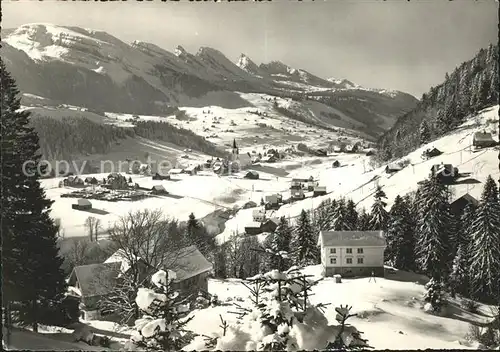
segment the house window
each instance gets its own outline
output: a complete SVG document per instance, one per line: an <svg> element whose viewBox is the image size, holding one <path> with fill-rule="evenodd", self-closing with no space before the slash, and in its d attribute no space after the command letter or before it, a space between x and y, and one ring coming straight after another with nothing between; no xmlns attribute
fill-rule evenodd
<svg viewBox="0 0 500 352"><path fill-rule="evenodd" d="M330 248L330 253L332 254L336 254L336 248Z"/></svg>
<svg viewBox="0 0 500 352"><path fill-rule="evenodd" d="M346 263L348 264L352 264L352 258L346 258Z"/></svg>
<svg viewBox="0 0 500 352"><path fill-rule="evenodd" d="M330 264L337 264L337 258L330 258Z"/></svg>
<svg viewBox="0 0 500 352"><path fill-rule="evenodd" d="M363 264L364 263L364 259L362 257L358 257L357 259L357 263L359 264Z"/></svg>
<svg viewBox="0 0 500 352"><path fill-rule="evenodd" d="M363 248L357 248L357 253L359 254L363 254Z"/></svg>
<svg viewBox="0 0 500 352"><path fill-rule="evenodd" d="M352 248L346 248L346 253L348 254L352 254Z"/></svg>

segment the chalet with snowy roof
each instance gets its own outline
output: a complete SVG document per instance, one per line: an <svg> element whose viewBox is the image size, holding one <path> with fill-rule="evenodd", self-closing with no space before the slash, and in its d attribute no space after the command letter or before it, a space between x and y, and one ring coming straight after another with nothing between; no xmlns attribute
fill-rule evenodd
<svg viewBox="0 0 500 352"><path fill-rule="evenodd" d="M250 235L257 235L262 233L261 228L261 223L259 222L253 221L246 224L244 230L245 230L245 234Z"/></svg>
<svg viewBox="0 0 500 352"><path fill-rule="evenodd" d="M152 188L151 193L155 195L164 195L168 194L168 192L164 187L163 185L154 185Z"/></svg>
<svg viewBox="0 0 500 352"><path fill-rule="evenodd" d="M66 186L76 187L83 186L84 184L84 180L77 176L69 176L63 180L63 185Z"/></svg>
<svg viewBox="0 0 500 352"><path fill-rule="evenodd" d="M311 177L309 178L294 178L291 180L291 184L290 189L298 189L307 188L307 186L308 182L313 181L313 178Z"/></svg>
<svg viewBox="0 0 500 352"><path fill-rule="evenodd" d="M190 165L182 170L182 174L183 173L191 175L196 175L198 170L198 167L195 165Z"/></svg>
<svg viewBox="0 0 500 352"><path fill-rule="evenodd" d="M119 250L114 253L103 263L78 266L74 268L67 283L79 294L81 302L85 305L84 314L84 319L96 319L101 318L103 314L99 309L98 302L114 291L125 275L134 267L138 272L140 280L145 280L159 269L172 270L177 274L173 284L175 288L180 290L183 295L195 294L201 291L207 291L208 285L208 277L213 270L213 266L201 253L195 246L190 246L171 253L159 268L149 267L141 257L130 257L124 250ZM105 320L115 320L114 316L106 316Z"/></svg>
<svg viewBox="0 0 500 352"><path fill-rule="evenodd" d="M77 201L77 204L72 204L72 209L79 210L87 210L92 209L92 205L90 201L87 199L82 198Z"/></svg>
<svg viewBox="0 0 500 352"><path fill-rule="evenodd" d="M279 218L268 218L270 219L266 219L263 223L254 221L249 223L245 226L245 233L248 235L258 235L265 232L274 232L278 226L279 222Z"/></svg>
<svg viewBox="0 0 500 352"><path fill-rule="evenodd" d="M316 186L318 186L318 182L317 182L310 178L307 182L306 185L307 190L309 191L313 191Z"/></svg>
<svg viewBox="0 0 500 352"><path fill-rule="evenodd" d="M268 209L279 209L279 203L283 201L282 195L280 194L274 194L266 196L265 195L265 200L264 198L265 204L265 208Z"/></svg>
<svg viewBox="0 0 500 352"><path fill-rule="evenodd" d="M154 173L156 174L152 176L153 181L154 180L171 180L170 175L162 175L157 172L158 173Z"/></svg>
<svg viewBox="0 0 500 352"><path fill-rule="evenodd" d="M482 132L478 132L474 133L473 137L473 141L472 143L474 147L479 148L486 148L494 146L496 146L498 143L493 139L492 134L484 131Z"/></svg>
<svg viewBox="0 0 500 352"><path fill-rule="evenodd" d="M386 166L385 171L387 174L391 174L396 173L402 170L404 168L400 165L396 164L390 164Z"/></svg>
<svg viewBox="0 0 500 352"><path fill-rule="evenodd" d="M250 170L252 171L248 171L245 175L244 178L249 179L259 179L259 173L256 171Z"/></svg>
<svg viewBox="0 0 500 352"><path fill-rule="evenodd" d="M429 149L428 149L423 152L423 157L428 159L431 158L436 157L443 154L440 150L434 147Z"/></svg>
<svg viewBox="0 0 500 352"><path fill-rule="evenodd" d="M304 189L292 189L291 192L291 196L292 200L298 200L305 199Z"/></svg>
<svg viewBox="0 0 500 352"><path fill-rule="evenodd" d="M474 197L468 193L464 193L466 194L458 195L460 196L454 195L450 201L450 208L453 214L457 215L455 216L460 216L464 213L465 209L468 205L472 205L477 207L479 205L479 201Z"/></svg>
<svg viewBox="0 0 500 352"><path fill-rule="evenodd" d="M265 210L261 209L254 209L252 213L253 220L254 222L258 222L260 223L264 221L266 217L266 213Z"/></svg>
<svg viewBox="0 0 500 352"><path fill-rule="evenodd" d="M320 148L321 149L317 149L315 152L316 155L319 156L325 156L326 158L327 154L327 150Z"/></svg>
<svg viewBox="0 0 500 352"><path fill-rule="evenodd" d="M321 263L323 270L323 276L331 276L339 274L344 277L367 276L384 276L384 252L386 247L386 243L382 231L321 231L319 236L317 245L320 249Z"/></svg>
<svg viewBox="0 0 500 352"><path fill-rule="evenodd" d="M266 155L261 158L261 162L272 163L276 162L277 160L277 158L273 155Z"/></svg>
<svg viewBox="0 0 500 352"><path fill-rule="evenodd" d="M118 283L118 279L121 265L118 261L113 263L102 263L83 265L75 267L71 273L68 281L68 285L75 288L80 297L80 301L84 304L83 315L83 319L98 319L101 315L99 311L98 303L106 296L112 293Z"/></svg>
<svg viewBox="0 0 500 352"><path fill-rule="evenodd" d="M313 195L315 197L325 195L327 194L326 187L324 186L316 186L315 188L314 186Z"/></svg>
<svg viewBox="0 0 500 352"><path fill-rule="evenodd" d="M170 169L169 172L170 175L177 175L181 174L183 170L178 168L173 168L175 169Z"/></svg>
<svg viewBox="0 0 500 352"><path fill-rule="evenodd" d="M86 177L84 181L87 184L93 185L97 185L99 183L97 179L94 177Z"/></svg>
<svg viewBox="0 0 500 352"><path fill-rule="evenodd" d="M440 163L442 164L437 164L433 165L430 171L430 177L432 177L437 178L440 182L447 183L453 183L456 178L458 178L459 174L459 170L451 164L446 164Z"/></svg>
<svg viewBox="0 0 500 352"><path fill-rule="evenodd" d="M213 271L213 264L209 262L197 248L197 247L193 245L182 249L175 253L175 257L172 261L172 263L165 263L163 268L173 270L176 274L176 278L174 281L174 287L181 290L186 294L197 293L200 291L208 291L208 278Z"/></svg>

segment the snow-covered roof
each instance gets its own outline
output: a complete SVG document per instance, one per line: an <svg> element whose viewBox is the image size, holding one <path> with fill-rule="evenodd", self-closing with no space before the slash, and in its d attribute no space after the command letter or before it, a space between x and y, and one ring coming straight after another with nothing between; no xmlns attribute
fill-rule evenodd
<svg viewBox="0 0 500 352"><path fill-rule="evenodd" d="M244 226L247 228L259 228L261 227L261 223L259 222L251 221L253 222L249 222Z"/></svg>
<svg viewBox="0 0 500 352"><path fill-rule="evenodd" d="M110 293L114 289L118 275L120 274L120 263L115 262L113 263L103 263L84 265L75 267L70 275L69 284L74 287L78 281L81 294L83 297L100 296Z"/></svg>
<svg viewBox="0 0 500 352"><path fill-rule="evenodd" d="M292 182L307 182L310 180L307 178L292 178Z"/></svg>
<svg viewBox="0 0 500 352"><path fill-rule="evenodd" d="M383 231L321 231L318 240L318 244L324 247L335 246L352 246L354 247L365 246L382 247L386 245L386 242L383 236Z"/></svg>
<svg viewBox="0 0 500 352"><path fill-rule="evenodd" d="M87 199L78 199L77 204L78 202L78 205L82 206L87 205L91 205L91 202Z"/></svg>
<svg viewBox="0 0 500 352"><path fill-rule="evenodd" d="M325 191L326 193L326 186L316 186L314 189L314 191Z"/></svg>
<svg viewBox="0 0 500 352"><path fill-rule="evenodd" d="M168 171L170 172L168 173L173 174L178 174L182 173L182 169L172 169Z"/></svg>
<svg viewBox="0 0 500 352"><path fill-rule="evenodd" d="M403 169L404 167L398 164L390 164L386 166L386 169L394 170L398 170L398 171Z"/></svg>
<svg viewBox="0 0 500 352"><path fill-rule="evenodd" d="M475 204L473 205L478 205L479 201L474 197L468 193L462 193L458 194L453 194L450 200L450 204L452 204L460 199L464 199L470 203Z"/></svg>
<svg viewBox="0 0 500 352"><path fill-rule="evenodd" d="M266 212L262 209L256 209L255 210L254 209L252 213L255 217L255 215L264 215L265 213Z"/></svg>
<svg viewBox="0 0 500 352"><path fill-rule="evenodd" d="M194 171L196 169L196 165L191 165L183 169L186 171L191 172L189 171Z"/></svg>
<svg viewBox="0 0 500 352"><path fill-rule="evenodd" d="M265 201L268 202L273 201L277 201L279 196L278 194L273 194L271 195L266 195L265 197Z"/></svg>
<svg viewBox="0 0 500 352"><path fill-rule="evenodd" d="M492 141L493 139L492 134L487 132L478 132L474 133L473 137L475 141Z"/></svg>
<svg viewBox="0 0 500 352"><path fill-rule="evenodd" d="M127 272L130 267L130 263L125 252L121 249L120 249L115 252L107 259L103 262L106 263L121 263L120 271L123 273ZM135 260L140 260L141 258L139 257Z"/></svg>
<svg viewBox="0 0 500 352"><path fill-rule="evenodd" d="M180 250L176 253L174 262L169 269L173 270L176 274L175 282L180 282L205 272L211 271L213 267L212 263L209 262L197 248L193 244L193 246L186 247Z"/></svg>
<svg viewBox="0 0 500 352"><path fill-rule="evenodd" d="M161 189L161 191L165 190L164 186L162 185L154 185L152 188L155 190L160 191Z"/></svg>

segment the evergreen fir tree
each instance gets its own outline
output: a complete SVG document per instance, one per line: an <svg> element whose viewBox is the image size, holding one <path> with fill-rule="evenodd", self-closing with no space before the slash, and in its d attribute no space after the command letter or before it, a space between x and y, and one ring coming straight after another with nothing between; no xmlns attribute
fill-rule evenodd
<svg viewBox="0 0 500 352"><path fill-rule="evenodd" d="M318 258L316 243L314 240L314 229L311 223L309 213L304 210L302 210L296 225L294 236L292 240L292 248L295 254L295 264L303 266L317 264Z"/></svg>
<svg viewBox="0 0 500 352"><path fill-rule="evenodd" d="M330 325L323 312L324 304L313 305L310 301L311 289L321 280L314 280L311 275L302 275L300 267L295 266L286 271L273 270L247 279L243 284L250 292L251 307L235 304L237 311L230 313L237 314L238 323L234 325L228 325L221 319L221 333L206 338L204 348L212 351L241 350L274 351L283 350L363 350L371 348L358 330L346 322L351 317L357 315L349 313L352 307L342 306L335 308L338 325ZM313 335L302 336L292 333L297 330L309 332ZM274 256L279 254L266 251L263 254ZM228 332L232 335L228 338Z"/></svg>
<svg viewBox="0 0 500 352"><path fill-rule="evenodd" d="M419 189L418 202L419 213L418 217L417 230L419 235L416 245L417 262L423 272L439 282L448 271L449 254L450 246L449 240L450 222L451 217L449 207L448 198L449 196L447 186L443 184L434 178L425 181Z"/></svg>
<svg viewBox="0 0 500 352"><path fill-rule="evenodd" d="M441 282L433 278L425 285L426 291L424 297L424 301L430 304L430 311L436 313L440 313L445 303L445 300L443 296L443 288Z"/></svg>
<svg viewBox="0 0 500 352"><path fill-rule="evenodd" d="M411 198L406 195L403 199L402 210L403 216L403 220L405 224L405 231L402 235L400 245L396 254L395 263L398 268L409 271L414 271L416 268L415 249L416 239L416 221L412 213L412 205Z"/></svg>
<svg viewBox="0 0 500 352"><path fill-rule="evenodd" d="M345 199L342 198L340 199L334 203L332 201L332 208L331 206L332 211L331 215L332 217L332 221L331 226L334 231L338 231L345 230L345 224L346 204Z"/></svg>
<svg viewBox="0 0 500 352"><path fill-rule="evenodd" d="M385 253L385 259L399 269L407 270L412 267L413 252L414 248L413 237L411 230L409 221L410 213L408 206L404 199L398 195L395 199L394 203L389 213L388 225L385 234L387 245Z"/></svg>
<svg viewBox="0 0 500 352"><path fill-rule="evenodd" d="M315 210L315 214L314 221L315 225L320 231L324 230L329 230L331 227L331 216L330 212L331 206L331 200L329 199L325 199L327 200L322 201L319 206Z"/></svg>
<svg viewBox="0 0 500 352"><path fill-rule="evenodd" d="M420 145L425 144L429 142L431 137L431 134L429 126L426 120L425 119L421 121L420 128Z"/></svg>
<svg viewBox="0 0 500 352"><path fill-rule="evenodd" d="M375 197L375 201L372 206L371 214L370 229L374 231L380 230L385 231L387 227L388 213L385 209L385 206L388 204L383 200L387 198L385 193L380 186L378 186L374 196Z"/></svg>
<svg viewBox="0 0 500 352"><path fill-rule="evenodd" d="M130 341L130 350L144 349L152 351L179 351L193 339L194 333L186 329L186 326L193 317L185 318L189 312L189 305L187 302L187 297L182 297L179 291L174 288L173 281L176 277L175 272L160 270L152 276L151 281L153 284L152 288L145 287L138 290L136 300L137 305L144 314L142 318L136 320L135 325L138 335L133 336Z"/></svg>
<svg viewBox="0 0 500 352"><path fill-rule="evenodd" d="M488 298L492 299L498 295L500 275L500 204L497 185L490 175L485 184L480 202L472 226L472 238L470 267L469 267L472 284L473 292L478 298Z"/></svg>
<svg viewBox="0 0 500 352"><path fill-rule="evenodd" d="M356 209L356 206L352 199L349 199L346 205L345 212L344 229L347 230L352 231L357 230L358 218L358 213Z"/></svg>
<svg viewBox="0 0 500 352"><path fill-rule="evenodd" d="M456 239L457 243L457 247L462 246L464 250L470 253L471 248L472 236L472 228L473 222L476 216L477 207L474 204L470 203L465 207L463 214L460 217L460 224Z"/></svg>
<svg viewBox="0 0 500 352"><path fill-rule="evenodd" d="M362 208L359 214L358 219L357 226L357 230L362 231L367 231L370 229L370 225L371 217L369 213L367 213L365 208Z"/></svg>
<svg viewBox="0 0 500 352"><path fill-rule="evenodd" d="M271 238L271 244L270 248L274 253L282 252L291 253L292 229L288 223L287 219L283 215L280 219L279 224ZM291 263L287 260L278 261L276 256L271 256L270 260L272 269L276 269L282 271L287 269L290 267Z"/></svg>
<svg viewBox="0 0 500 352"><path fill-rule="evenodd" d="M59 255L57 240L57 227L49 216L52 201L46 198L45 193L40 184L40 175L46 171L46 166L40 164L39 143L38 137L33 128L29 126L29 110L19 111L21 106L19 92L14 81L6 70L4 63L0 60L1 114L2 128L1 151L1 175L2 207L1 216L2 238L2 289L3 297L2 304L12 301L22 301L20 318L27 324L31 323L36 332L37 322L46 315L45 309L49 309L64 293L66 285L63 271L61 267L63 260Z"/></svg>
<svg viewBox="0 0 500 352"><path fill-rule="evenodd" d="M453 261L452 267L450 275L450 292L453 298L457 292L458 293L467 296L469 295L469 280L468 269L469 263L468 256L468 252L463 245L459 245L455 257Z"/></svg>
<svg viewBox="0 0 500 352"><path fill-rule="evenodd" d="M214 271L215 277L223 279L227 279L227 259L226 248L225 244L218 246L215 248L214 259Z"/></svg>

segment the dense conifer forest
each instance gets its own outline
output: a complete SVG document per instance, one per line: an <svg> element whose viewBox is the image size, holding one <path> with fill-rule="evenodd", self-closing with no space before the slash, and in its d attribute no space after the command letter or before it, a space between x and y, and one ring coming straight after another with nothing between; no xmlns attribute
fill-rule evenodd
<svg viewBox="0 0 500 352"><path fill-rule="evenodd" d="M447 73L443 83L430 89L427 93L423 94L420 102L415 109L400 117L394 126L379 139L379 151L378 158L383 161L401 157L416 149L421 145L436 139L452 130L461 124L466 117L490 106L498 104L499 89L498 46L491 45L486 49L481 49L473 59L458 66L451 74Z"/></svg>

